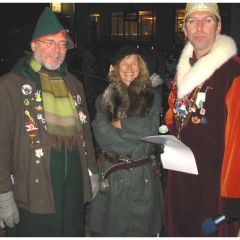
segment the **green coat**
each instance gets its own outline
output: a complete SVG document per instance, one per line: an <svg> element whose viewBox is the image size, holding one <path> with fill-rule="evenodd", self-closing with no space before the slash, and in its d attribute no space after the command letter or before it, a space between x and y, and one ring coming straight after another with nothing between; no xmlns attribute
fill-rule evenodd
<svg viewBox="0 0 240 240"><path fill-rule="evenodd" d="M110 189L106 195L99 194L90 204L90 210L88 224L89 230L100 233L103 237L149 237L160 232L162 224L163 191L162 190L161 182L157 180L150 163L141 167L134 168L132 171L122 170L117 171L111 174L108 178ZM97 114L95 119L92 123L94 136L102 149L132 156L133 160L145 156L149 156L153 149L152 144L140 141L138 139L151 135L157 135L159 124L159 113L161 110L161 96L157 93L155 93L153 108L147 117L132 117L121 119L121 129L114 128L108 121L105 115L101 113L101 108L102 96L98 97L96 101ZM100 175L106 171L112 164L103 159L100 165Z"/></svg>
<svg viewBox="0 0 240 240"><path fill-rule="evenodd" d="M28 210L32 213L47 214L55 212L54 199L50 174L50 152L51 148L48 139L47 134L41 121L37 119L38 113L36 110L38 103L35 99L35 95L39 81L39 75L31 70L28 61L32 54L26 52L26 56L19 60L13 71L4 75L0 79L0 157L0 192L9 191L13 191L15 201L18 207ZM81 95L81 105L78 106L78 111L83 111L87 116L87 123L82 125L85 137L86 147L83 147L82 141L78 144L83 174L83 182L84 202L90 201L92 197L91 184L88 171L88 167L93 174L98 172L92 138L90 122L84 91L81 82L64 68L63 75L65 81L68 89L72 96ZM35 139L40 141L34 141L34 147L30 147L30 139L25 128L25 118L24 113L26 108L25 99L28 99L30 103L29 107L31 116L37 124L38 128ZM29 95L24 95L22 91L22 86L26 84L32 86L32 93ZM35 148L42 148L43 154L39 162L35 152ZM10 174L13 174L16 184L12 185Z"/></svg>

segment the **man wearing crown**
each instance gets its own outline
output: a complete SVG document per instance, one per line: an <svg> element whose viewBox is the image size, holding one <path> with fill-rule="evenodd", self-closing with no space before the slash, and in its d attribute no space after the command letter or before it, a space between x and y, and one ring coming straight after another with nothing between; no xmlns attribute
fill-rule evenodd
<svg viewBox="0 0 240 240"><path fill-rule="evenodd" d="M236 237L239 229L240 209L240 186L239 182L240 170L240 152L239 148L240 132L239 110L240 106L239 96L240 82L240 60L237 56L237 50L235 42L231 37L220 34L222 25L218 5L214 3L187 3L184 21L184 34L189 39L182 52L177 68L177 73L172 85L171 92L169 96L169 109L166 115L166 121L170 131L192 150L197 163L198 175L196 175L169 170L164 212L164 223L171 237L204 237L209 236L218 237ZM234 219L230 225L224 222L218 226L210 233L206 233L202 227L202 223L209 218L216 219L219 215ZM186 100L190 101L189 111L182 116L175 110Z"/></svg>

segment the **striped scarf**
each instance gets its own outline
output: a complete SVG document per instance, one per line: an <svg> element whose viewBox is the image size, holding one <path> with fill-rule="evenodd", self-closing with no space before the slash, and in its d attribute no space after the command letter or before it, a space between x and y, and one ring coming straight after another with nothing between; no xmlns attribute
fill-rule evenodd
<svg viewBox="0 0 240 240"><path fill-rule="evenodd" d="M64 143L70 151L77 148L77 142L80 138L82 128L76 107L73 101L73 97L68 91L64 81L59 71L52 71L42 68L39 72L40 76L42 92L43 103L45 120L47 128L48 137L52 146L58 150L61 150L62 144Z"/></svg>

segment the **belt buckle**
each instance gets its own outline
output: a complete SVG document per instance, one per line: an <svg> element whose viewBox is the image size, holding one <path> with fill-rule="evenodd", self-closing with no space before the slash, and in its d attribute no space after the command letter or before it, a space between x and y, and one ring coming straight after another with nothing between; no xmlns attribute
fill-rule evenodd
<svg viewBox="0 0 240 240"><path fill-rule="evenodd" d="M127 159L124 164L124 166L125 170L130 171L131 171L135 168L136 164L134 161L135 160L131 160ZM130 162L130 160L133 164L133 167L129 169L127 169L126 164Z"/></svg>

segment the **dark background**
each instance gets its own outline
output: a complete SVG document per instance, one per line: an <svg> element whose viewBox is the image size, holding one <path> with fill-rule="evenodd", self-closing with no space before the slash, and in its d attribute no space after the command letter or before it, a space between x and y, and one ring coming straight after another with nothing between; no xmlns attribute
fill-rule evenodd
<svg viewBox="0 0 240 240"><path fill-rule="evenodd" d="M50 3L0 3L0 12L1 10L0 19L0 27L1 31L0 42L0 75L1 75L9 71L15 64L18 59L24 54L24 50L30 51L30 43L35 26L40 15L45 8L46 7L50 7Z"/></svg>

